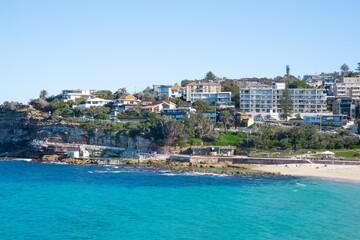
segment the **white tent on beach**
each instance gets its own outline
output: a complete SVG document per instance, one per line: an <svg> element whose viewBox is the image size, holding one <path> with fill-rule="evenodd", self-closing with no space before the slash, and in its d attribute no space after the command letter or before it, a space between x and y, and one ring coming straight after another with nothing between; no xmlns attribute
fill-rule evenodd
<svg viewBox="0 0 360 240"><path fill-rule="evenodd" d="M335 153L330 151L326 151L321 153L321 158L324 159L334 159L335 155Z"/></svg>

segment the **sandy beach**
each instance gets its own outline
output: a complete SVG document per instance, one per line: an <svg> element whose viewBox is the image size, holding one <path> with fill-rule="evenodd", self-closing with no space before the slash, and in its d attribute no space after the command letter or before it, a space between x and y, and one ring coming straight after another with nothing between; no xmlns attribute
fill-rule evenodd
<svg viewBox="0 0 360 240"><path fill-rule="evenodd" d="M265 172L278 173L283 174L281 175L300 176L315 177L333 179L354 181L360 183L360 165L335 165L313 164L289 164L285 165L259 165L254 168Z"/></svg>

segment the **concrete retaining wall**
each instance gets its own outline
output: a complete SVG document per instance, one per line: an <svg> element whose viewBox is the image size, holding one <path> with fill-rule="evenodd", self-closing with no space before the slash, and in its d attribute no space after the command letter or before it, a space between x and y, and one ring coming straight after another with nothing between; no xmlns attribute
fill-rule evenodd
<svg viewBox="0 0 360 240"><path fill-rule="evenodd" d="M244 157L209 157L205 156L201 157L197 156L181 155L172 155L168 158L172 161L202 163L208 163L229 162L233 164L261 164L265 165L284 164L297 164L310 163L327 164L332 165L330 164L341 165L360 165L360 161L354 161L332 160L317 160L311 159L310 161L303 159L278 158L266 158Z"/></svg>
<svg viewBox="0 0 360 240"><path fill-rule="evenodd" d="M234 164L278 164L294 164L309 163L309 162L305 160L295 159L285 159L273 158L269 159L263 158L230 158L232 159L226 158L219 158L219 162L231 161Z"/></svg>

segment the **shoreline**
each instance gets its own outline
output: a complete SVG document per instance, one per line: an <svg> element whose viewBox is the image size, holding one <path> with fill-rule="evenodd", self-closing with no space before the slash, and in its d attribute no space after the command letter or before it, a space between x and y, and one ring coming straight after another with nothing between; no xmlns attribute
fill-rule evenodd
<svg viewBox="0 0 360 240"><path fill-rule="evenodd" d="M261 164L240 164L218 163L196 163L156 160L133 160L129 159L120 164L115 164L113 165L126 166L143 166L158 170L168 170L180 172L202 173L235 176L283 176L304 177L308 177L332 180L338 180L357 183L360 183L360 165L330 165L314 163L286 164L271 165ZM58 163L74 165L96 165L101 166L106 164L99 164L94 160L89 159L84 161L85 160L74 159L68 158L61 161L45 161L41 159L17 158L7 157L9 158L0 158L0 160L11 161L16 160L32 162L54 163Z"/></svg>
<svg viewBox="0 0 360 240"><path fill-rule="evenodd" d="M281 175L284 175L298 177L311 177L324 179L331 180L339 180L351 182L360 183L360 165L337 165L315 164L282 164L280 165L256 165L254 169L266 172L277 173Z"/></svg>
<svg viewBox="0 0 360 240"><path fill-rule="evenodd" d="M141 166L161 171L161 170L165 170L183 173L184 172L194 173L213 174L217 175L238 176L251 176L255 177L268 176L280 176L280 174L276 173L259 171L254 168L254 165L244 164L213 163L201 163L179 162L174 161L154 160L123 160L123 162L119 164L100 164L95 160L90 159L84 160L68 158L60 161L56 160L47 161L42 159L31 159L33 160L22 158L0 158L0 160L9 161L23 161L32 162L61 164L78 165L84 165L103 166L107 165L122 166Z"/></svg>

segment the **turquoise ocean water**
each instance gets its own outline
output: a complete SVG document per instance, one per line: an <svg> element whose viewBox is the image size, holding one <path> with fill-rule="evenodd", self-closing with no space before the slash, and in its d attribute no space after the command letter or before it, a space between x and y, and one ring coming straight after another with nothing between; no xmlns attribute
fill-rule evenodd
<svg viewBox="0 0 360 240"><path fill-rule="evenodd" d="M90 166L77 166L49 164L15 161L0 161L0 239L172 239L360 239L360 184L305 178L277 177L239 177L196 175L151 170L138 167Z"/></svg>

